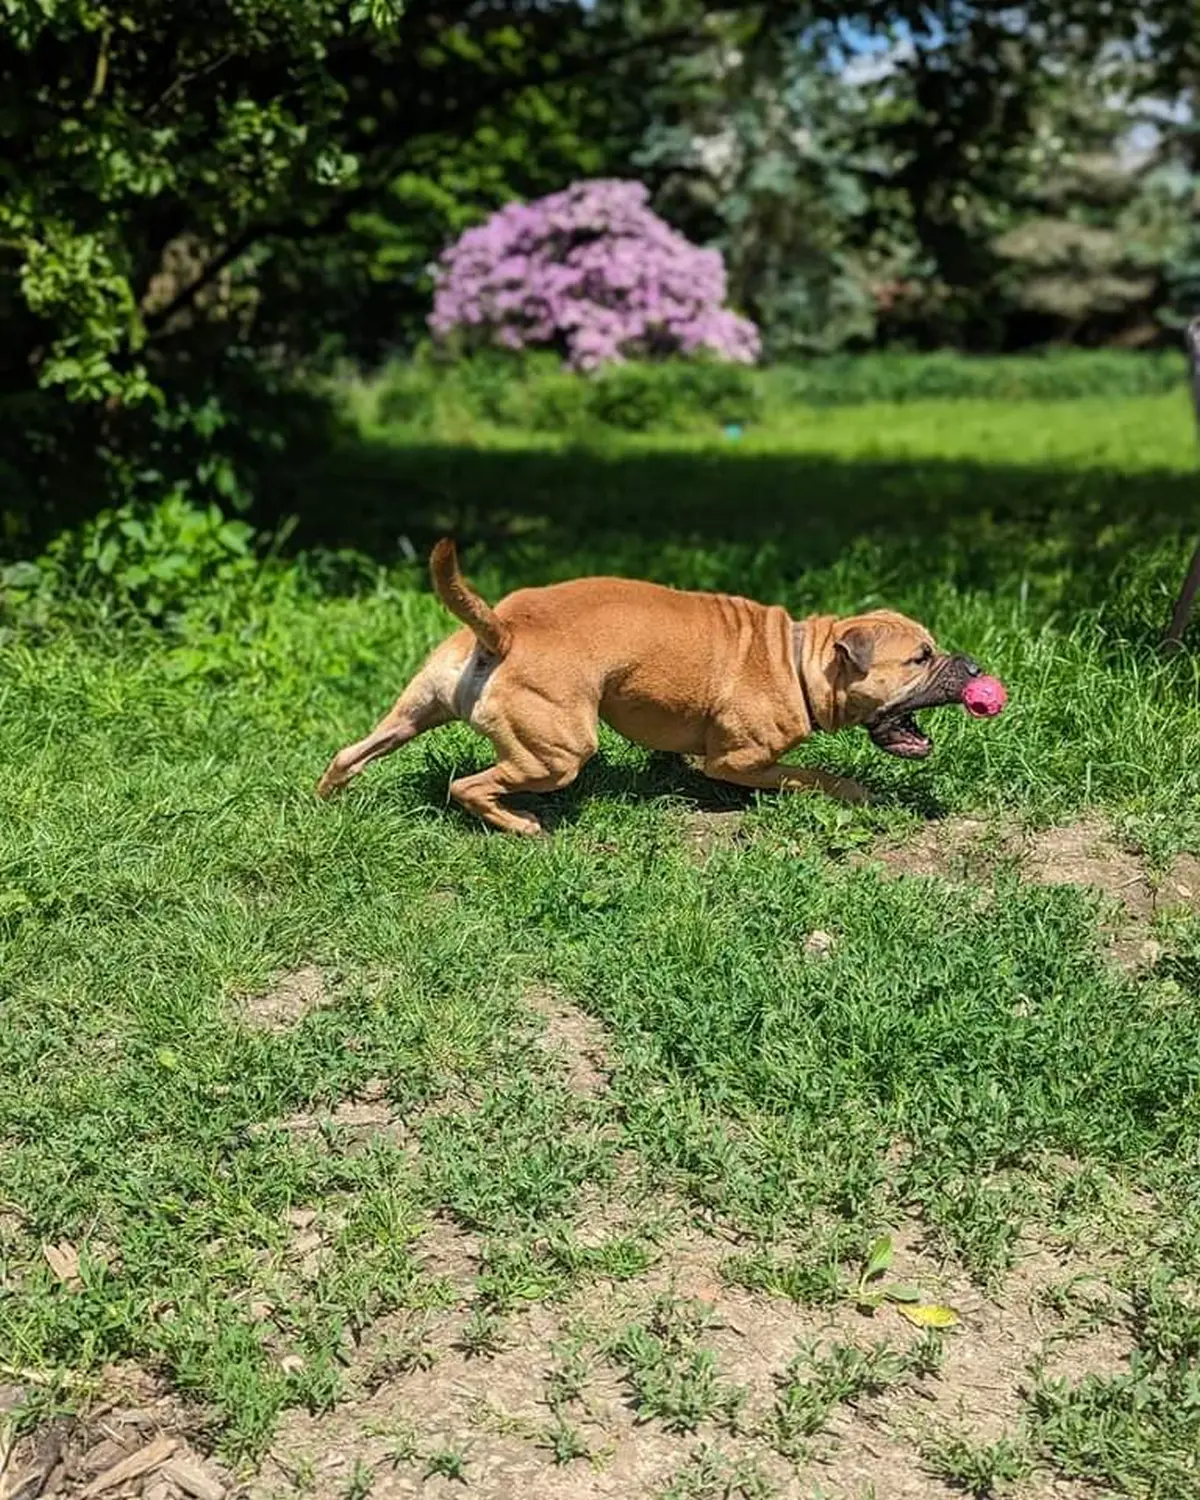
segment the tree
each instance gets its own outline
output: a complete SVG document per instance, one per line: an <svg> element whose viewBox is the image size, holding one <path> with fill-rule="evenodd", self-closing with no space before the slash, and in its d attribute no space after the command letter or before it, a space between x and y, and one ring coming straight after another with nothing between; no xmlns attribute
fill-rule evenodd
<svg viewBox="0 0 1200 1500"><path fill-rule="evenodd" d="M1085 0L1034 0L1022 7L975 7L958 0L756 0L713 8L694 0L174 0L7 0L0 52L5 181L0 201L0 476L7 480L6 532L24 531L26 544L102 498L173 491L243 502L264 470L315 424L283 426L299 381L343 352L369 359L414 325L437 244L510 197L544 194L580 175L627 175L628 154L651 122L712 138L716 114L727 111L739 144L732 169L686 209L727 241L737 297L784 329L779 349L819 348L865 331L880 314L879 276L927 278L937 293L925 332L983 344L1008 264L998 249L1046 83L1043 57L1124 48L1166 98L1200 77L1192 0L1095 5ZM865 101L846 95L828 60L844 25L897 44L892 76ZM647 170L670 197L691 169L665 151Z"/></svg>
<svg viewBox="0 0 1200 1500"><path fill-rule="evenodd" d="M633 357L644 359L700 355L738 363L754 363L760 348L755 325L726 307L727 278L720 252L696 247L650 210L645 185L635 181L596 178L525 204L511 203L465 233L445 252L439 265L431 326L439 339L477 348L554 350L579 372Z"/></svg>
<svg viewBox="0 0 1200 1500"><path fill-rule="evenodd" d="M639 154L665 212L726 251L734 296L760 323L771 354L827 349L872 338L983 349L1047 337L1100 338L1149 326L1146 312L1161 295L1162 262L1173 253L1173 208L1164 181L1128 169L1120 149L1139 96L1179 84L1194 42L1179 5L1086 7L1052 0L1018 7L862 5L851 11L818 2L809 7L759 5L705 10L706 48L681 60L658 81L655 118ZM878 66L862 82L844 67L847 34L872 43Z"/></svg>
<svg viewBox="0 0 1200 1500"><path fill-rule="evenodd" d="M655 186L657 203L669 218L723 251L729 268L731 298L764 328L767 353L777 358L838 348L852 340L869 341L874 333L874 305L869 291L871 248L861 242L858 220L868 206L856 158L864 101L840 77L830 54L828 27L799 36L790 28L761 29L736 14L711 27L708 45L680 65L677 76L659 91L660 116L649 125L634 161Z"/></svg>
<svg viewBox="0 0 1200 1500"><path fill-rule="evenodd" d="M0 413L8 437L0 453L10 478L9 520L35 534L70 517L72 503L93 506L104 488L124 495L172 481L233 501L247 485L246 457L272 435L280 447L279 416L258 398L289 396L293 379L350 347L381 252L363 233L363 214L407 191L428 191L433 160L472 139L477 162L506 130L505 110L531 109L531 94L570 87L640 45L666 44L657 32L630 42L574 4L536 5L519 0L301 0L195 4L181 0L11 0L0 52L8 181L0 206L0 311L7 333L0 355Z"/></svg>

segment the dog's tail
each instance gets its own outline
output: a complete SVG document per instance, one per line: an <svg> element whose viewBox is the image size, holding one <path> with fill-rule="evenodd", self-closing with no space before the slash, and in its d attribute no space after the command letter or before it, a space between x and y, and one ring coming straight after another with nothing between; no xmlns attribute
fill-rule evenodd
<svg viewBox="0 0 1200 1500"><path fill-rule="evenodd" d="M484 600L470 587L460 570L454 540L444 537L434 546L430 561L431 576L435 591L447 609L471 629L483 648L498 659L507 655L512 643L511 631Z"/></svg>

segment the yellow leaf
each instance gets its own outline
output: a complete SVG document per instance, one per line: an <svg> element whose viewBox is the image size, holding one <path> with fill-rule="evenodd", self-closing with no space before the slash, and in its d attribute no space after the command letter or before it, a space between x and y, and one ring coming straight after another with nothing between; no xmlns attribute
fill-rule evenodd
<svg viewBox="0 0 1200 1500"><path fill-rule="evenodd" d="M952 1308L943 1305L918 1303L914 1304L904 1304L896 1303L896 1310L911 1322L921 1327L943 1328L957 1325L959 1321L958 1315Z"/></svg>

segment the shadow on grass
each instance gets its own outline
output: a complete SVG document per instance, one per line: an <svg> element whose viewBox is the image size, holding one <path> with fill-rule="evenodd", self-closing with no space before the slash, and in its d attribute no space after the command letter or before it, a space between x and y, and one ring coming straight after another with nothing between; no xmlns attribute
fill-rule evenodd
<svg viewBox="0 0 1200 1500"><path fill-rule="evenodd" d="M1200 521L1200 481L1186 473L1002 465L931 459L879 462L739 449L513 449L365 442L343 449L311 476L298 543L350 548L388 564L408 552L416 584L424 585L426 551L437 536L451 532L464 544L467 569L486 596L592 572L647 577L684 587L726 590L784 604L797 614L887 604L913 613L950 638L1016 631L1027 638L1049 622L1066 634L1079 619L1100 620L1102 628L1089 637L1099 652L1153 658ZM549 827L574 822L593 799L640 801L668 797L699 813L751 804L754 795L715 785L670 756L632 763L602 751L570 789L526 803ZM803 759L860 779L881 808L905 809L929 820L945 815L931 779L917 774L900 782L881 756L846 762L844 736L828 743L814 742ZM418 800L440 808L451 777L492 763L489 748L480 741L477 764L453 764L435 751L407 773ZM1194 680L1183 669L1158 681L1159 693L1194 695ZM362 581L350 566L346 582Z"/></svg>
<svg viewBox="0 0 1200 1500"><path fill-rule="evenodd" d="M1149 643L1165 624L1166 599L1187 559L1182 543L1200 528L1200 481L1187 473L998 465L931 459L881 462L736 450L512 449L365 441L341 449L308 480L297 542L355 550L383 563L415 553L421 565L432 541L448 531L467 547L470 569L493 591L601 571L650 577L682 586L731 590L816 608L844 574L846 591L899 603L923 598L939 582L962 592L1016 592L1042 612L1109 609L1108 625L1125 640Z"/></svg>
<svg viewBox="0 0 1200 1500"><path fill-rule="evenodd" d="M663 753L647 753L644 759L609 758L603 746L569 787L548 795L515 794L505 799L507 807L535 814L548 832L575 824L594 801L648 804L669 799L687 814L716 815L746 811L759 799L810 794L804 793L761 793L709 779L679 756ZM458 756L452 768L436 752L406 774L406 800L455 818L463 828L487 833L485 825L450 801L447 790L450 780L486 769L494 761L489 745L480 736L469 757ZM949 810L926 783L917 780L898 786L875 779L869 765L854 773L878 810L906 810L926 820L940 820ZM812 742L816 753L808 758L820 764L820 740ZM340 795L354 796L353 787ZM435 743L436 729L427 743Z"/></svg>

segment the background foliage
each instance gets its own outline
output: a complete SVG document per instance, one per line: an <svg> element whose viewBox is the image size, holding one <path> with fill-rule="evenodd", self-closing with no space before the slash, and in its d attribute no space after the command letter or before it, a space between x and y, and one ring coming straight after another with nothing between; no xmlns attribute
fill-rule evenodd
<svg viewBox="0 0 1200 1500"><path fill-rule="evenodd" d="M733 305L759 325L774 361L887 346L989 352L1053 343L1155 345L1193 304L1200 281L1196 212L1198 28L1185 0L1097 7L1056 0L1003 9L884 0L642 5L633 0L531 4L524 0L255 0L197 8L174 0L5 0L0 51L4 190L0 197L0 516L9 553L34 556L54 534L103 508L176 502L268 523L302 504L300 478L337 437L338 421L318 382L348 365L360 369L414 351L425 336L434 259L454 237L508 201L543 195L586 177L642 177L659 212L692 240L725 254ZM591 395L554 397L588 407Z"/></svg>

